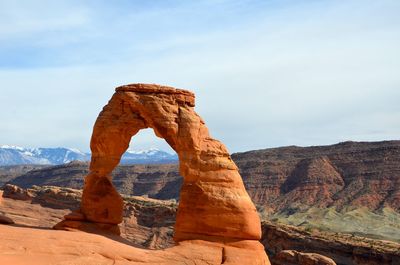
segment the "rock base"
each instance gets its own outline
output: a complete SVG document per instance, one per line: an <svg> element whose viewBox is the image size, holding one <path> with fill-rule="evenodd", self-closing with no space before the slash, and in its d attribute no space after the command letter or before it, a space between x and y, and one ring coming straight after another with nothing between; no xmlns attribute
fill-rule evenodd
<svg viewBox="0 0 400 265"><path fill-rule="evenodd" d="M0 214L0 224L14 224L14 221L10 218L4 215Z"/></svg>
<svg viewBox="0 0 400 265"><path fill-rule="evenodd" d="M331 259L325 256L315 253L304 253L293 250L285 250L280 252L275 256L275 257L274 261L276 265L296 265L300 264L311 265L336 265L336 263Z"/></svg>
<svg viewBox="0 0 400 265"><path fill-rule="evenodd" d="M135 247L110 237L88 233L59 231L23 227L5 226L0 225L1 244L0 259L0 264L19 264L42 265L67 264L82 265L103 265L107 264L130 265L180 265L185 264L208 265L271 265L263 249L248 249L230 246L221 243L207 242L200 240L187 241L181 242L176 246L161 250L151 250Z"/></svg>
<svg viewBox="0 0 400 265"><path fill-rule="evenodd" d="M78 220L63 220L55 225L52 229L71 231L76 230L97 234L105 234L120 235L120 230L119 226L114 224L98 223L86 221Z"/></svg>

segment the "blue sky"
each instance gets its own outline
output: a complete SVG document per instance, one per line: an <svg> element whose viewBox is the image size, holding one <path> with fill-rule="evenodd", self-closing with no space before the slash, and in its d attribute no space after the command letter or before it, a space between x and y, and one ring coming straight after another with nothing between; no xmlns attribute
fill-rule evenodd
<svg viewBox="0 0 400 265"><path fill-rule="evenodd" d="M195 91L197 98L196 110L205 120L213 137L223 141L232 152L286 145L311 145L330 144L347 140L363 141L400 139L400 15L400 1L378 1L360 0L338 1L69 1L0 1L0 120L0 143L36 147L65 146L88 150L92 126L99 112L111 96L116 86L128 83L143 82L164 84ZM132 149L145 149L150 147L169 148L148 129L132 140Z"/></svg>

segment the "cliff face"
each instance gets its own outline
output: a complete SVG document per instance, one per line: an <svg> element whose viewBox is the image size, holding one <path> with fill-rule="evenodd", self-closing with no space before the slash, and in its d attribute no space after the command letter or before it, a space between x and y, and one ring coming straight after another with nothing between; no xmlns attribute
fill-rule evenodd
<svg viewBox="0 0 400 265"><path fill-rule="evenodd" d="M334 260L339 265L386 265L400 264L400 244L394 242L374 240L356 236L337 233L315 232L311 233L292 226L280 225L267 222L263 222L262 227L263 232L262 242L271 258L271 262L279 264L279 254L284 250L288 250L305 251L317 253L327 256Z"/></svg>
<svg viewBox="0 0 400 265"><path fill-rule="evenodd" d="M400 213L400 141L387 141L383 142L347 142L329 146L307 147L287 147L267 149L233 154L232 158L238 166L248 193L254 202L269 212L285 210L295 211L313 206L322 208L334 207L338 210L348 207L358 208L365 207L373 211L383 208L388 207ZM177 165L124 165L116 168L113 173L113 182L120 193L131 195L147 195L152 198L163 199L179 199L179 192L182 182ZM88 164L74 162L69 164L30 171L14 179L11 183L27 188L33 185L52 185L78 188L82 188L84 176L88 174Z"/></svg>
<svg viewBox="0 0 400 265"><path fill-rule="evenodd" d="M288 147L267 149L233 154L232 157L239 168L248 192L256 204L266 207L267 211L273 212L285 209L293 209L306 208L311 206L320 207L335 207L340 210L346 207L352 207L357 208L366 207L374 211L384 207L388 207L400 212L400 141L385 141L383 142L347 142L329 146L303 147Z"/></svg>
<svg viewBox="0 0 400 265"><path fill-rule="evenodd" d="M46 166L38 165L16 165L12 166L0 166L0 187L4 185L4 184L13 180L18 177L27 173L33 170L38 170L42 168L46 168Z"/></svg>

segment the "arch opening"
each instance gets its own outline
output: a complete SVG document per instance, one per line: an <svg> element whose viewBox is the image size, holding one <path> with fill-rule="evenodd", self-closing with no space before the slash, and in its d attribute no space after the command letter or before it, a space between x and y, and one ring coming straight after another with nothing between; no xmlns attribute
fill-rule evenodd
<svg viewBox="0 0 400 265"><path fill-rule="evenodd" d="M123 155L118 168L113 171L113 175L112 182L119 192L123 194L137 196L143 196L156 199L165 200L179 200L179 194L183 181L179 173L179 161L176 152L166 143L164 139L157 137L152 129L141 129L136 135L132 136L128 149Z"/></svg>
<svg viewBox="0 0 400 265"><path fill-rule="evenodd" d="M122 165L137 164L159 164L174 163L178 163L178 156L174 149L162 138L157 136L152 128L140 129L133 137L132 135L128 148L122 156L120 164Z"/></svg>

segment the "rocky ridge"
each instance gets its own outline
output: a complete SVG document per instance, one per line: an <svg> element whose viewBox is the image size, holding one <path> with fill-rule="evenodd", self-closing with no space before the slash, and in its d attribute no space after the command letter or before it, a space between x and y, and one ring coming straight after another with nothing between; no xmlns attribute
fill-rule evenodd
<svg viewBox="0 0 400 265"><path fill-rule="evenodd" d="M179 192L183 179L179 176L178 165L174 164L140 164L138 165L119 165L112 173L113 183L121 194L137 196L146 196L157 199L179 199ZM13 178L9 183L25 188L29 188L35 185L40 186L56 186L67 187L77 189L82 189L84 178L89 172L89 162L74 161L67 164L60 165L36 169L31 170ZM0 167L0 174L8 175L6 170L3 174Z"/></svg>
<svg viewBox="0 0 400 265"><path fill-rule="evenodd" d="M351 265L355 264L360 265L364 264L373 265L385 264L389 265L398 264L400 261L400 244L394 242L369 239L370 238L356 236L349 234L334 233L315 231L310 232L300 228L292 226L267 222L263 222L262 227L263 233L262 242L272 261L283 257L275 257L284 250L295 250L301 252L311 252L326 256L330 258L340 265Z"/></svg>
<svg viewBox="0 0 400 265"><path fill-rule="evenodd" d="M273 212L291 209L295 211L302 210L312 207L334 207L339 211L347 207L357 208L366 207L373 211L388 207L400 212L400 141L384 141L382 142L346 142L328 146L302 147L294 146L251 151L232 155L233 159L240 169L247 190L255 203L264 207L266 212Z"/></svg>
<svg viewBox="0 0 400 265"><path fill-rule="evenodd" d="M23 175L35 170L39 170L45 168L46 168L46 166L38 165L14 165L12 166L0 166L0 187L7 183L12 181L16 178Z"/></svg>
<svg viewBox="0 0 400 265"><path fill-rule="evenodd" d="M354 208L366 207L372 211L377 211L385 207L391 208L400 213L400 141L384 141L382 142L346 142L328 146L302 147L287 147L273 148L232 154L232 159L238 166L246 188L253 201L267 213L272 213L282 211L301 211L313 207L327 208L334 207L339 211ZM132 195L147 195L152 198L163 199L179 199L179 191L182 184L178 165L120 165L113 171L113 182L120 193ZM84 176L88 174L88 163L72 163L53 167L23 170L13 169L13 167L0 168L0 175L2 179L7 178L8 182L26 188L35 185L51 185L78 188L82 187Z"/></svg>

